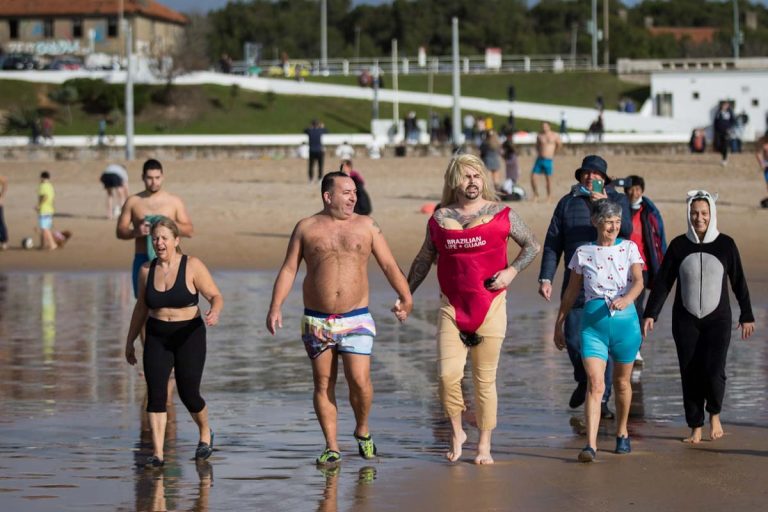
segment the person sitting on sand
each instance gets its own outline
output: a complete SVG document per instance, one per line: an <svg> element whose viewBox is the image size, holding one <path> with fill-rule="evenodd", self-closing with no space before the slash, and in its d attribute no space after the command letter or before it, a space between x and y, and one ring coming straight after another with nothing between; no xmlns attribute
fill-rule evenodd
<svg viewBox="0 0 768 512"><path fill-rule="evenodd" d="M672 334L676 345L682 382L683 399L686 421L692 432L683 441L693 443L701 442L705 411L710 413L710 439L714 441L724 435L720 417L726 382L725 368L732 327L732 316L727 285L729 279L740 309L739 324L743 340L753 335L755 324L747 284L738 249L732 238L719 232L717 225L716 196L702 190L688 192L687 206L688 214L688 229L686 234L676 237L669 245L644 312L643 333L647 336L652 330L667 296L678 279L672 315Z"/></svg>
<svg viewBox="0 0 768 512"><path fill-rule="evenodd" d="M567 315L583 291L585 296L580 328L581 345L581 359L587 375L587 396L585 409L588 443L578 456L579 462L592 462L596 456L598 431L601 414L601 402L605 389L605 374L609 355L614 362L613 383L615 391L617 425L615 454L631 453L631 448L627 425L632 395L630 380L635 359L642 340L638 318L634 302L643 289L642 267L643 261L635 242L618 238L622 220L622 205L606 200L600 200L595 205L590 219L597 230L597 241L577 247L568 265L571 272L567 287L562 297L555 328L554 342L559 351L567 347L564 329Z"/></svg>
<svg viewBox="0 0 768 512"><path fill-rule="evenodd" d="M451 446L445 457L451 462L459 460L467 437L462 424L462 412L466 409L461 386L468 354L471 360L477 410L477 424L480 434L474 464L492 464L491 445L492 432L497 426L496 373L507 324L506 299L507 288L522 270L532 262L540 248L531 230L516 212L497 200L491 179L481 159L473 155L465 154L452 158L445 173L441 204L429 220L425 240L411 266L408 277L409 287L413 293L427 276L436 260L442 302L438 318L438 366L440 399L451 426ZM522 248L513 263L508 264L507 250L509 237Z"/></svg>

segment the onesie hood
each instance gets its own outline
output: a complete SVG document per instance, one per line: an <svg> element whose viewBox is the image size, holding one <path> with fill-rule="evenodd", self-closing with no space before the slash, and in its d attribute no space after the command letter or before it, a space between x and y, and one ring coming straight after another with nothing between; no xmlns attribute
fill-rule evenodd
<svg viewBox="0 0 768 512"><path fill-rule="evenodd" d="M688 229L686 235L687 238L694 243L709 243L715 240L719 234L717 227L717 214L715 202L719 196L716 194L711 194L704 190L688 191L687 206L687 217ZM692 201L701 199L705 199L708 202L710 210L710 219L708 227L703 240L700 240L694 229L690 216Z"/></svg>

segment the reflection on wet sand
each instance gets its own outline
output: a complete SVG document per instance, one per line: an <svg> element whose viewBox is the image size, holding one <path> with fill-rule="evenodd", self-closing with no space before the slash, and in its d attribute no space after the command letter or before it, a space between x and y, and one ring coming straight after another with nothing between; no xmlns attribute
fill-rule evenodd
<svg viewBox="0 0 768 512"><path fill-rule="evenodd" d="M216 416L217 450L211 460L216 466L216 487L207 469L194 466L191 453L180 453L175 446L195 446L198 432L185 422L168 421L167 464L160 472L135 468L152 451L147 426L141 420L146 385L140 374L124 362L123 343L133 305L128 274L0 274L0 494L4 510L187 510L258 509L379 510L369 498L400 475L426 464L441 464L449 430L437 398L435 351L435 316L439 299L425 291L417 300L413 317L400 326L388 311L392 298L384 283L372 283L371 309L379 330L371 369L375 392L371 424L381 455L373 466L357 456L351 411L341 411L339 429L344 461L337 475L319 473L313 463L323 441L311 409L311 369L298 337L300 294L292 294L284 308L284 329L269 337L263 323L273 277L271 272L225 273L215 277L229 301L219 329L210 332L203 390ZM499 466L513 464L522 456L561 462L572 459L564 450L582 442L571 420L582 415L566 406L574 381L567 356L554 348L551 339L555 307L522 290L510 294L508 336L504 342L498 375L499 425L494 434L495 458ZM662 315L652 342L642 346L646 364L635 387L629 425L634 434L649 424L666 424L685 433L677 360L668 325L670 315ZM729 358L725 426L768 424L768 343L734 341ZM477 440L470 437L460 466L444 473L449 480L474 474L466 463ZM759 325L766 325L765 295L753 297ZM611 436L613 422L604 422L603 434ZM646 436L646 444L663 442ZM466 421L472 422L471 402Z"/></svg>
<svg viewBox="0 0 768 512"><path fill-rule="evenodd" d="M358 469L356 473L343 471L343 464L335 467L318 469L319 473L325 477L325 485L316 507L317 512L337 512L339 508L339 479L352 482L352 478L356 479L351 495L351 500L344 500L352 506L354 510L375 510L375 504L369 503L370 491L369 486L373 485L377 477L377 469L373 466L364 466ZM342 510L348 507L342 506Z"/></svg>
<svg viewBox="0 0 768 512"><path fill-rule="evenodd" d="M210 492L213 485L213 466L207 461L198 461L194 464L199 482L197 486L186 484L187 489L182 479L172 470L161 469L148 470L140 469L136 470L135 495L135 508L136 512L179 510L188 510L194 512L208 512Z"/></svg>

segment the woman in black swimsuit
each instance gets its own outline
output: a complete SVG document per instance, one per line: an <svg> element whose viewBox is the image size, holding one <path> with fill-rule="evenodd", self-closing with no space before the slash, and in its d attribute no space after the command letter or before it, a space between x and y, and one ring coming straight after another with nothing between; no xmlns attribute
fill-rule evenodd
<svg viewBox="0 0 768 512"><path fill-rule="evenodd" d="M162 217L153 224L151 229L152 241L157 258L142 265L139 276L139 294L133 313L126 343L126 358L129 364L136 365L134 343L142 328L146 326L143 360L144 372L148 388L147 410L152 431L153 454L147 461L147 466L159 467L164 464L164 442L167 418L166 405L168 379L174 369L179 396L199 428L200 439L195 455L198 460L206 460L213 451L213 433L209 427L206 403L200 395L200 386L206 355L206 326L217 325L223 304L223 299L207 268L199 259L181 254L178 227L170 218ZM210 304L210 308L203 318L197 305L200 292Z"/></svg>

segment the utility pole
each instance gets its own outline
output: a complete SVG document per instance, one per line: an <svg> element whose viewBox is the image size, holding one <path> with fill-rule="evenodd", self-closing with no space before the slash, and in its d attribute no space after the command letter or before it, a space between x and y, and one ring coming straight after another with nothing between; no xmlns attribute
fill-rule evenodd
<svg viewBox="0 0 768 512"><path fill-rule="evenodd" d="M356 62L359 61L360 53L360 41L361 27L359 26L355 26L355 58Z"/></svg>
<svg viewBox="0 0 768 512"><path fill-rule="evenodd" d="M598 39L597 16L597 0L592 0L591 2L592 22L591 20L592 50L592 65L593 69L597 69L598 65Z"/></svg>
<svg viewBox="0 0 768 512"><path fill-rule="evenodd" d="M394 96L393 107L393 120L396 128L399 126L399 110L398 87L398 43L397 39L392 39L391 60L392 58L392 76Z"/></svg>
<svg viewBox="0 0 768 512"><path fill-rule="evenodd" d="M572 28L571 35L571 68L575 70L575 64L577 52L578 25L578 22L574 21L571 27Z"/></svg>
<svg viewBox="0 0 768 512"><path fill-rule="evenodd" d="M126 46L126 72L125 95L125 123L126 139L125 154L126 160L131 161L135 158L134 143L134 109L133 86L133 73L132 34L132 27L129 19L125 19L124 23Z"/></svg>
<svg viewBox="0 0 768 512"><path fill-rule="evenodd" d="M733 0L733 20L734 24L733 47L733 51L734 59L740 59L740 50L741 36L739 24L739 15L738 0Z"/></svg>
<svg viewBox="0 0 768 512"><path fill-rule="evenodd" d="M374 60L373 75L373 93L372 115L373 119L378 120L379 118L379 68L379 64L378 60Z"/></svg>
<svg viewBox="0 0 768 512"><path fill-rule="evenodd" d="M321 0L321 70L326 72L328 68L327 39L327 0Z"/></svg>
<svg viewBox="0 0 768 512"><path fill-rule="evenodd" d="M452 17L452 40L453 74L452 80L453 98L452 121L452 132L453 144L457 149L460 145L459 140L461 133L460 80L459 45L459 36L458 17Z"/></svg>
<svg viewBox="0 0 768 512"><path fill-rule="evenodd" d="M609 33L610 0L603 0L603 5L604 25L603 32L604 66L607 71L610 67Z"/></svg>

